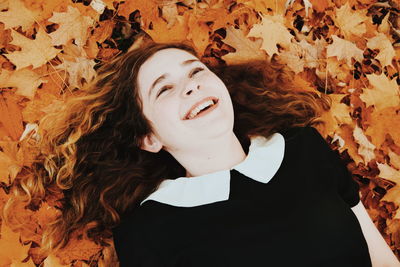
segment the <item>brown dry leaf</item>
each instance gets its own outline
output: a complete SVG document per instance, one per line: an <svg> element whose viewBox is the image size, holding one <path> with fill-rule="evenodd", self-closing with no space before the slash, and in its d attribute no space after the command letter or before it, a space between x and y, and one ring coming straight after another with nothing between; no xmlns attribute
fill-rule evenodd
<svg viewBox="0 0 400 267"><path fill-rule="evenodd" d="M326 75L336 79L341 82L348 84L353 78L350 72L350 68L347 63L341 62L335 57L330 57L326 59L326 69L328 72Z"/></svg>
<svg viewBox="0 0 400 267"><path fill-rule="evenodd" d="M172 27L168 29L168 22L165 22L162 18L158 18L152 21L152 25L153 25L152 29L149 28L145 30L147 34L149 34L155 42L179 42L188 39L194 39L196 37L201 39L196 39L198 43L194 42L195 46L201 46L201 40L203 40L203 43L208 42L208 34L207 36L200 34L203 32L198 32L198 36L192 37L194 36L189 36L188 24L193 27L192 23L188 23L189 17L189 13L187 13L182 16L177 16L176 21Z"/></svg>
<svg viewBox="0 0 400 267"><path fill-rule="evenodd" d="M4 127L7 132L7 134L12 140L17 141L20 137L23 131L22 117L20 108L17 102L17 98L12 93L7 91L0 92L0 122Z"/></svg>
<svg viewBox="0 0 400 267"><path fill-rule="evenodd" d="M284 14L286 10L285 3L285 1L267 0L238 0L236 1L239 5L239 3L245 4L244 5L253 9L258 12L264 13L264 14L268 12L267 9L272 9L274 14Z"/></svg>
<svg viewBox="0 0 400 267"><path fill-rule="evenodd" d="M386 164L384 164L377 162L378 169L380 170L379 177L382 178L395 182L396 184L400 186L400 171L397 170Z"/></svg>
<svg viewBox="0 0 400 267"><path fill-rule="evenodd" d="M316 10L318 12L324 12L329 6L330 2L325 0L321 1L322 0L310 0L311 3L314 10Z"/></svg>
<svg viewBox="0 0 400 267"><path fill-rule="evenodd" d="M304 39L299 42L291 44L288 51L285 51L280 54L280 58L297 74L303 71L305 67L312 68L318 68L318 51L314 46L310 44Z"/></svg>
<svg viewBox="0 0 400 267"><path fill-rule="evenodd" d="M60 215L60 210L56 209L55 207L51 206L46 202L42 202L40 207L35 213L35 217L36 217L38 221L38 225L42 227L40 228L43 228L49 223L53 221L56 217Z"/></svg>
<svg viewBox="0 0 400 267"><path fill-rule="evenodd" d="M61 264L65 264L70 262L74 260L89 260L91 256L101 251L102 247L89 240L85 238L78 240L76 233L71 236L71 240L64 249L56 253L56 255L60 260Z"/></svg>
<svg viewBox="0 0 400 267"><path fill-rule="evenodd" d="M354 139L353 134L354 128L354 123L350 124L352 125L343 124L335 135L337 134L344 142L344 146L339 149L342 153L346 148L348 153L352 159L356 164L357 165L364 162L363 158L358 154L358 146Z"/></svg>
<svg viewBox="0 0 400 267"><path fill-rule="evenodd" d="M46 113L60 109L64 102L60 100L54 95L45 91L40 91L40 95L31 101L27 103L26 107L22 111L23 121L31 123L35 123L39 121Z"/></svg>
<svg viewBox="0 0 400 267"><path fill-rule="evenodd" d="M37 16L37 21L40 22L44 20L46 20L51 17L53 12L62 10L66 9L67 5L68 5L68 1L62 0L50 0L52 1L44 0L23 0L25 4L25 6L29 7L30 10L34 10L36 12Z"/></svg>
<svg viewBox="0 0 400 267"><path fill-rule="evenodd" d="M49 34L52 40L52 45L65 45L69 40L74 39L76 44L80 47L84 46L87 40L89 33L89 27L94 26L94 20L90 17L82 15L76 7L68 6L67 12L54 12L53 16L47 20L56 23L61 26L55 31Z"/></svg>
<svg viewBox="0 0 400 267"><path fill-rule="evenodd" d="M85 57L77 57L72 61L64 60L62 64L57 65L55 68L59 70L65 70L68 74L68 82L70 87L74 88L74 87L78 88L82 88L82 77L88 82L92 80L95 77L96 73L94 69L95 64L94 60L88 59Z"/></svg>
<svg viewBox="0 0 400 267"><path fill-rule="evenodd" d="M43 267L68 267L72 265L70 264L62 264L59 258L53 254L51 254L47 256L43 263Z"/></svg>
<svg viewBox="0 0 400 267"><path fill-rule="evenodd" d="M376 147L375 145L371 143L365 135L361 128L359 128L357 124L354 129L353 136L355 140L359 145L358 152L358 154L362 156L364 160L364 164L366 165L373 159L375 159L375 155L374 151Z"/></svg>
<svg viewBox="0 0 400 267"><path fill-rule="evenodd" d="M352 67L351 58L353 58L357 61L362 62L363 56L363 51L360 49L353 43L346 40L342 39L335 35L333 35L332 38L333 39L333 43L327 46L327 57L334 57L336 56L338 60L340 60L344 59L349 67Z"/></svg>
<svg viewBox="0 0 400 267"><path fill-rule="evenodd" d="M390 107L383 109L374 111L371 117L369 122L371 126L366 129L365 133L370 136L373 144L379 148L384 143L386 138L386 134L390 134L396 144L396 145L400 146L400 127L393 127L400 125L400 107L396 106L392 106L394 107Z"/></svg>
<svg viewBox="0 0 400 267"><path fill-rule="evenodd" d="M397 154L390 149L389 150L388 155L390 159L390 164L397 169L400 170L400 155Z"/></svg>
<svg viewBox="0 0 400 267"><path fill-rule="evenodd" d="M262 38L263 42L261 48L265 50L270 57L274 56L272 55L278 52L277 44L287 49L291 44L291 40L293 36L290 33L284 25L284 18L280 15L276 15L272 16L268 15L262 15L262 22L253 26L247 36L247 37L251 37Z"/></svg>
<svg viewBox="0 0 400 267"><path fill-rule="evenodd" d="M4 151L4 152L0 151L0 182L2 182L6 184L7 185L11 184L15 178L22 168L23 158L21 161L20 157L21 159L20 152L17 156L17 150L16 143L10 142L9 143L1 144L0 145ZM14 150L5 150L7 144L10 149L12 145L13 146Z"/></svg>
<svg viewBox="0 0 400 267"><path fill-rule="evenodd" d="M33 24L37 19L38 13L37 11L33 11L27 8L21 0L10 0L8 10L0 13L0 22L3 22L5 26L5 29L9 29L21 26L24 32L28 30Z"/></svg>
<svg viewBox="0 0 400 267"><path fill-rule="evenodd" d="M388 21L390 14L390 12L388 12L382 20L380 25L378 26L378 30L381 34L382 33L388 34L390 30L390 26Z"/></svg>
<svg viewBox="0 0 400 267"><path fill-rule="evenodd" d="M350 115L350 107L345 104L340 102L345 95L343 94L330 94L329 96L332 100L332 104L330 109L328 112L324 112L321 117L326 124L324 130L321 132L325 135L332 135L340 130L340 125L344 124L353 125L353 121Z"/></svg>
<svg viewBox="0 0 400 267"><path fill-rule="evenodd" d="M28 258L30 259L26 262L16 262L14 259L13 262L10 266L11 267L36 267L35 263L33 262L32 258Z"/></svg>
<svg viewBox="0 0 400 267"><path fill-rule="evenodd" d="M28 255L28 251L30 247L30 244L24 245L20 242L20 233L16 233L11 230L5 223L2 223L1 226L0 250L0 261L3 266L9 266L12 264L22 263L20 262L25 259Z"/></svg>
<svg viewBox="0 0 400 267"><path fill-rule="evenodd" d="M381 200L382 201L392 202L399 206L395 212L393 217L392 220L393 221L400 219L400 197L399 199L400 191L400 185L397 185L395 186L387 191L387 192ZM394 231L392 232L397 233L398 232L398 228Z"/></svg>
<svg viewBox="0 0 400 267"><path fill-rule="evenodd" d="M400 106L400 94L399 87L397 84L396 79L391 80L383 73L379 75L374 74L366 75L370 83L372 89L364 88L362 94L360 94L360 98L365 102L367 106L374 105L376 109L380 110L384 109L388 107L396 107Z"/></svg>
<svg viewBox="0 0 400 267"><path fill-rule="evenodd" d="M394 216L393 219L400 219L400 197L399 199L400 191L400 171L397 170L391 167L386 164L377 163L380 172L378 176L382 178L387 179L396 183L396 184L393 188L389 189L382 199L381 200L381 201L385 201L392 202L398 205L399 207L396 211Z"/></svg>
<svg viewBox="0 0 400 267"><path fill-rule="evenodd" d="M350 7L348 3L345 4L338 9L336 9L336 13L335 20L337 26L345 37L345 39L351 40L352 35L354 35L358 38L362 36L366 31L366 26L364 22L369 18L365 15L366 11L353 11Z"/></svg>
<svg viewBox="0 0 400 267"><path fill-rule="evenodd" d="M55 57L60 51L59 49L55 49L51 44L51 40L45 31L40 27L36 36L36 40L32 40L17 32L12 29L11 34L13 39L14 40L10 43L21 47L21 51L16 51L9 54L4 55L16 66L16 70L18 70L31 65L35 68L39 67Z"/></svg>
<svg viewBox="0 0 400 267"><path fill-rule="evenodd" d="M102 21L98 22L99 26L94 29L94 33L89 37L92 38L97 42L102 43L112 35L113 29L115 25L115 22L111 20L104 20L106 21Z"/></svg>
<svg viewBox="0 0 400 267"><path fill-rule="evenodd" d="M259 49L261 45L262 40L251 41L246 37L241 29L236 29L232 26L228 26L226 29L226 37L222 41L237 50L233 53L229 53L221 57L227 64L235 64L247 62L253 60L266 60L266 55Z"/></svg>
<svg viewBox="0 0 400 267"><path fill-rule="evenodd" d="M13 87L17 88L15 93L28 98L33 99L37 89L40 84L47 82L47 80L43 79L40 75L33 71L27 68L24 68L13 72L3 69L0 75L0 83L1 87Z"/></svg>
<svg viewBox="0 0 400 267"><path fill-rule="evenodd" d="M386 35L382 33L378 33L376 36L368 40L367 45L369 48L374 49L379 49L379 53L378 54L375 58L380 61L382 67L389 66L389 65L393 66L392 63L393 58L395 57L396 53L391 42L387 36L388 35Z"/></svg>

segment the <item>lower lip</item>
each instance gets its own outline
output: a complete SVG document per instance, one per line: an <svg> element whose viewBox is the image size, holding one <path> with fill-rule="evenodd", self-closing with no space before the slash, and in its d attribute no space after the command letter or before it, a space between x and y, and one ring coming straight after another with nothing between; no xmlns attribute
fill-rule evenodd
<svg viewBox="0 0 400 267"><path fill-rule="evenodd" d="M189 120L193 120L204 116L211 112L219 105L219 100L218 102L205 111L202 112L193 118L191 119L187 119Z"/></svg>

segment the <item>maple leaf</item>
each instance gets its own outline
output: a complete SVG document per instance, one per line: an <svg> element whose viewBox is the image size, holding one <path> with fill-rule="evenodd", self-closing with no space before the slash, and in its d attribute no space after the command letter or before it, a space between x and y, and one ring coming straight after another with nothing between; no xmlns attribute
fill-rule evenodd
<svg viewBox="0 0 400 267"><path fill-rule="evenodd" d="M31 70L26 68L19 70L13 72L3 69L0 75L0 81L1 87L13 87L17 88L15 93L24 96L28 98L33 99L34 96L39 85L48 81L43 79L42 79L40 75Z"/></svg>
<svg viewBox="0 0 400 267"><path fill-rule="evenodd" d="M230 53L221 57L228 64L236 64L246 62L253 60L265 60L266 58L265 54L259 49L261 45L262 40L251 41L246 37L241 29L236 29L232 26L228 26L226 29L226 36L223 40L223 42L236 49L235 53Z"/></svg>
<svg viewBox="0 0 400 267"><path fill-rule="evenodd" d="M90 82L96 74L94 67L96 63L92 60L88 59L84 57L77 57L72 61L64 60L62 64L58 65L54 68L64 70L69 74L68 79L69 86L74 87L81 88L82 84L81 80L83 77L86 81Z"/></svg>
<svg viewBox="0 0 400 267"><path fill-rule="evenodd" d="M375 58L379 60L383 67L391 65L392 67L392 59L395 57L396 53L391 42L386 35L382 33L378 33L376 36L368 40L367 45L369 48L374 49L379 49L379 53Z"/></svg>
<svg viewBox="0 0 400 267"><path fill-rule="evenodd" d="M61 10L66 9L69 1L61 0L50 0L52 1L44 0L23 0L25 4L25 6L29 7L30 10L34 10L36 15L37 21L40 22L46 20L50 17L51 17L53 12L57 10Z"/></svg>
<svg viewBox="0 0 400 267"><path fill-rule="evenodd" d="M375 145L371 143L365 135L361 128L359 128L356 124L353 134L353 136L356 141L359 145L358 152L363 158L364 160L364 164L367 165L371 160L375 158L375 154L374 151L376 147Z"/></svg>
<svg viewBox="0 0 400 267"><path fill-rule="evenodd" d="M335 19L336 24L347 40L351 35L355 35L359 37L363 35L366 31L366 26L364 21L368 19L361 11L357 11L353 12L348 3L346 1L346 4L337 9Z"/></svg>
<svg viewBox="0 0 400 267"><path fill-rule="evenodd" d="M7 185L11 184L17 175L20 171L22 166L22 162L15 158L15 155L8 152L8 153L0 151L0 182L2 182L6 184ZM15 143L10 143L11 146Z"/></svg>
<svg viewBox="0 0 400 267"><path fill-rule="evenodd" d="M389 150L388 155L390 159L390 164L396 168L400 170L400 155L397 154L390 149Z"/></svg>
<svg viewBox="0 0 400 267"><path fill-rule="evenodd" d="M16 102L16 98L11 92L3 91L0 95L0 115L1 113L0 120L1 124L3 125L7 133L7 135L11 137L14 141L18 140L23 131L23 128L21 112L19 105Z"/></svg>
<svg viewBox="0 0 400 267"><path fill-rule="evenodd" d="M28 251L30 247L30 244L24 245L20 242L20 234L13 232L11 228L10 228L4 223L2 223L1 226L0 250L0 261L3 266L9 266L14 263L15 264L21 264L24 259L28 256Z"/></svg>
<svg viewBox="0 0 400 267"><path fill-rule="evenodd" d="M28 30L32 26L36 19L38 12L27 9L24 4L21 0L10 0L8 10L0 13L0 22L3 22L5 26L5 29L9 29L21 26L24 32Z"/></svg>
<svg viewBox="0 0 400 267"><path fill-rule="evenodd" d="M386 134L390 135L397 146L400 146L400 127L392 127L395 126L400 125L400 119L399 106L392 106L394 107L389 107L382 109L377 110L373 112L370 118L369 122L370 126L366 129L365 133L371 137L372 142L379 148L384 143L386 138Z"/></svg>
<svg viewBox="0 0 400 267"><path fill-rule="evenodd" d="M53 254L49 254L46 258L43 263L43 267L67 267L72 266L69 264L62 264L59 258Z"/></svg>
<svg viewBox="0 0 400 267"><path fill-rule="evenodd" d="M335 35L332 35L333 43L327 46L327 57L335 57L335 56L340 60L345 59L348 66L352 67L351 60L351 58L353 58L357 61L362 62L363 56L363 51L357 47L354 43L348 41L340 38Z"/></svg>
<svg viewBox="0 0 400 267"><path fill-rule="evenodd" d="M318 66L318 51L314 45L309 44L306 40L302 39L299 43L292 43L290 46L288 51L285 51L280 54L280 57L296 74L302 72L304 69L304 67L315 68Z"/></svg>
<svg viewBox="0 0 400 267"><path fill-rule="evenodd" d="M373 89L364 88L362 94L360 94L360 98L368 105L366 106L374 105L376 109L380 110L389 107L396 107L400 106L400 93L399 88L397 84L396 79L391 80L383 73L379 75L374 74L366 75Z"/></svg>
<svg viewBox="0 0 400 267"><path fill-rule="evenodd" d="M265 13L270 9L272 10L274 14L284 14L286 10L286 5L285 1L267 0L238 0L236 1L238 4L241 3L253 9L257 12Z"/></svg>
<svg viewBox="0 0 400 267"><path fill-rule="evenodd" d="M271 16L269 15L262 15L262 20L260 24L253 25L253 26L247 36L248 37L253 37L262 38L263 42L261 48L265 50L270 57L274 54L279 52L277 46L278 44L286 48L290 46L292 37L293 37L284 25L284 18L280 15Z"/></svg>
<svg viewBox="0 0 400 267"><path fill-rule="evenodd" d="M390 180L394 182L398 185L400 185L400 171L397 170L386 164L384 164L377 162L377 165L380 172L378 176L381 178L384 178Z"/></svg>
<svg viewBox="0 0 400 267"><path fill-rule="evenodd" d="M20 47L21 47L21 51L16 51L9 54L3 54L16 66L16 70L18 70L31 65L35 68L40 67L48 61L54 58L61 50L53 47L50 39L46 32L40 27L37 33L35 40L32 40L17 32L11 29L11 35L13 39L11 43Z"/></svg>
<svg viewBox="0 0 400 267"><path fill-rule="evenodd" d="M400 194L400 185L396 185L388 190L388 191L381 200L382 201L394 202L395 203L399 206L400 206L400 198L398 197ZM397 221L394 219L400 219L400 208L398 208L395 213L392 219L393 219L393 222ZM398 232L398 228L395 228L395 233ZM391 224L389 223L388 223L389 225Z"/></svg>
<svg viewBox="0 0 400 267"><path fill-rule="evenodd" d="M57 30L49 34L52 40L52 45L65 45L70 39L75 39L75 44L82 48L85 44L89 34L88 29L94 25L94 20L90 17L82 15L76 7L68 6L67 12L54 12L52 17L48 19L48 21L59 24L60 26Z"/></svg>
<svg viewBox="0 0 400 267"><path fill-rule="evenodd" d="M26 107L22 111L23 120L26 122L33 123L38 122L45 114L50 112L59 110L64 102L60 100L52 94L47 92L41 92L40 96L27 103Z"/></svg>

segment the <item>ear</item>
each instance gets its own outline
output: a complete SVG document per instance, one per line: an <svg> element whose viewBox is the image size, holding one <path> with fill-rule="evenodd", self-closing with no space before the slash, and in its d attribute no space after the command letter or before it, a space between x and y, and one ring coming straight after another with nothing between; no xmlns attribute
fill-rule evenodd
<svg viewBox="0 0 400 267"><path fill-rule="evenodd" d="M144 150L155 153L159 152L162 148L163 146L159 139L152 134L149 136L150 135L146 135L143 139L143 143L141 147L139 147L143 150Z"/></svg>

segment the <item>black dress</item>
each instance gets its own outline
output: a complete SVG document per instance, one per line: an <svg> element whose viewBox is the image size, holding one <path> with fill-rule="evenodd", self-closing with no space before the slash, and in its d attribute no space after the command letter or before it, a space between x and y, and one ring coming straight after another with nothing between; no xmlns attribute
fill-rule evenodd
<svg viewBox="0 0 400 267"><path fill-rule="evenodd" d="M152 267L159 266L203 267L244 266L308 266L339 267L356 266L365 267L372 266L367 244L356 216L351 209L360 201L358 184L354 180L337 153L331 149L317 130L311 127L295 127L279 133L284 137L284 156L276 169L266 182L262 182L235 169L226 170L229 174L227 197L211 203L193 204L188 205L184 200L190 199L190 187L184 196L174 196L170 199L183 202L182 207L176 204L161 195L157 198L144 201L134 215L124 218L120 225L113 229L114 243L121 267L132 266ZM197 179L200 177L192 177L183 179ZM266 166L271 161L265 161Z"/></svg>

